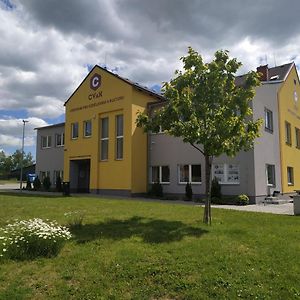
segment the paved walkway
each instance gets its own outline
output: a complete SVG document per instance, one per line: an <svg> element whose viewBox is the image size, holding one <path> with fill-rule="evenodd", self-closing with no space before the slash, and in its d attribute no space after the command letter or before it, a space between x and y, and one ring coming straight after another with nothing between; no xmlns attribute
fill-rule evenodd
<svg viewBox="0 0 300 300"><path fill-rule="evenodd" d="M212 205L212 208L216 208L236 210L243 211L257 212L278 214L287 215L294 215L293 208L293 203L287 203L285 204L260 204L243 206L229 205ZM199 206L204 206L201 204L187 201L150 199L148 198L137 198L123 197L107 196L92 194L72 194L72 196L79 197L90 197L118 199L124 199L124 198L132 200L150 202L154 202L174 204L179 204ZM4 192L8 192L28 194L50 196L55 196L60 197L62 193L48 192L36 192L24 191L20 192L19 188L19 184L5 184L0 186L0 190Z"/></svg>

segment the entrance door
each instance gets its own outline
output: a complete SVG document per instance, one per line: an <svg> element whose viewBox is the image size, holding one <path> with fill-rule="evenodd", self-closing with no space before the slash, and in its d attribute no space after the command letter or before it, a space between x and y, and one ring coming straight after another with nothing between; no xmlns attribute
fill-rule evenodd
<svg viewBox="0 0 300 300"><path fill-rule="evenodd" d="M77 192L80 193L89 193L90 172L90 160L79 160L78 162L77 160L78 166L78 175Z"/></svg>

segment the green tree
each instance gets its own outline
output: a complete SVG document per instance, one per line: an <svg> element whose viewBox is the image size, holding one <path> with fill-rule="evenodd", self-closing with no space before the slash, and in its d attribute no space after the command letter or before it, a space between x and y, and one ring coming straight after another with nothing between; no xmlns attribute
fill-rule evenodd
<svg viewBox="0 0 300 300"><path fill-rule="evenodd" d="M247 151L253 147L254 139L258 137L261 120L253 120L252 111L249 105L255 94L255 87L260 84L258 74L253 71L248 73L243 86L235 85L236 73L242 64L234 58L230 60L228 51L219 50L215 53L214 58L211 62L205 63L200 55L190 47L187 56L181 58L183 65L183 71L175 71L175 76L170 82L164 83L163 90L166 101L165 105L150 116L145 113L138 113L137 126L144 128L145 132L149 131L158 132L160 125L170 135L182 138L185 143L189 143L205 157L205 178L206 198L203 222L211 225L211 198L210 194L211 180L211 169L213 158L225 154L229 156L234 156L241 150Z"/></svg>

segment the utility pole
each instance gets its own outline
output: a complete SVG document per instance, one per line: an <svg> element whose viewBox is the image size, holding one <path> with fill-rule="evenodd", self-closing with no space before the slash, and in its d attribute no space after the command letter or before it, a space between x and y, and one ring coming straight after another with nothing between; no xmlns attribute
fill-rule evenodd
<svg viewBox="0 0 300 300"><path fill-rule="evenodd" d="M22 187L23 171L23 167L24 151L24 146L25 130L25 124L30 121L24 120L22 120L23 124L23 128L22 145L21 155L20 170L20 191L22 191Z"/></svg>

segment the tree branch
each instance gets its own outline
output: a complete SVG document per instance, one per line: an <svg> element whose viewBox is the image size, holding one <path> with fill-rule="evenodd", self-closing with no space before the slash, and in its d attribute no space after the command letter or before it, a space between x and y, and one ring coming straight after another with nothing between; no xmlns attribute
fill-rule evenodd
<svg viewBox="0 0 300 300"><path fill-rule="evenodd" d="M196 146L194 144L190 142L191 147L192 146L199 151L205 156L205 154L203 150Z"/></svg>

